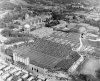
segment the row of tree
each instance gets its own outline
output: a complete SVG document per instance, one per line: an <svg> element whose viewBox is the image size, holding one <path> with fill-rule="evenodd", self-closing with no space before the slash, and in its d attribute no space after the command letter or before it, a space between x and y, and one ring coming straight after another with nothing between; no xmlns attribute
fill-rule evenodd
<svg viewBox="0 0 100 81"><path fill-rule="evenodd" d="M27 33L22 33L16 32L10 29L5 29L0 33L5 37L9 37L7 38L11 37L15 37L13 38L20 37L31 37L31 35Z"/></svg>

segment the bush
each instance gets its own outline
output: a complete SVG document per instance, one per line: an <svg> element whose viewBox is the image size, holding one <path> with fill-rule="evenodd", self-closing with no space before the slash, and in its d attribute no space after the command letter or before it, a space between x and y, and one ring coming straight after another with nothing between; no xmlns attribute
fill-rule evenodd
<svg viewBox="0 0 100 81"><path fill-rule="evenodd" d="M54 12L54 11L50 14L52 15L52 19L55 20L60 20L64 18L64 14L63 14L60 12Z"/></svg>
<svg viewBox="0 0 100 81"><path fill-rule="evenodd" d="M5 28L6 27L6 23L2 22L2 19L0 22L0 28Z"/></svg>
<svg viewBox="0 0 100 81"><path fill-rule="evenodd" d="M46 23L45 26L48 27L56 26L57 25L61 23L57 20L54 20L54 21Z"/></svg>
<svg viewBox="0 0 100 81"><path fill-rule="evenodd" d="M21 37L23 38L13 38L4 42L4 44L7 44L5 45L10 44L21 42L24 41L24 42L30 40L27 38Z"/></svg>
<svg viewBox="0 0 100 81"><path fill-rule="evenodd" d="M15 6L16 7L18 6L14 4L9 1L5 0L7 1L4 1L0 2L0 8L2 8L4 10L14 10Z"/></svg>
<svg viewBox="0 0 100 81"><path fill-rule="evenodd" d="M11 35L12 30L8 29L4 29L1 33L3 36L8 37Z"/></svg>
<svg viewBox="0 0 100 81"><path fill-rule="evenodd" d="M12 54L13 56L13 52L11 48L7 48L6 50L5 48L5 54L10 55Z"/></svg>
<svg viewBox="0 0 100 81"><path fill-rule="evenodd" d="M71 75L72 79L72 81L100 81L93 76L88 74L77 74L75 75Z"/></svg>
<svg viewBox="0 0 100 81"><path fill-rule="evenodd" d="M100 30L100 19L99 21L91 20L85 20L84 22L91 25L99 28Z"/></svg>
<svg viewBox="0 0 100 81"><path fill-rule="evenodd" d="M99 80L100 78L100 70L99 68L96 72L96 76Z"/></svg>
<svg viewBox="0 0 100 81"><path fill-rule="evenodd" d="M13 38L20 37L31 37L31 35L27 33L22 33L16 32L10 29L4 29L1 33L3 36L8 37L15 37Z"/></svg>
<svg viewBox="0 0 100 81"><path fill-rule="evenodd" d="M11 29L18 28L18 26L12 23L10 24L8 24L7 28Z"/></svg>
<svg viewBox="0 0 100 81"><path fill-rule="evenodd" d="M7 13L2 20L3 22L8 23L13 22L11 21L16 20L21 16L19 15L23 15L21 13L13 11L11 11Z"/></svg>

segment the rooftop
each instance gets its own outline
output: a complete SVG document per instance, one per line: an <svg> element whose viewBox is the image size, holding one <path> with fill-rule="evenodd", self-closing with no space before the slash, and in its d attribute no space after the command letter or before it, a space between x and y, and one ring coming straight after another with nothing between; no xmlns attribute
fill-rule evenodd
<svg viewBox="0 0 100 81"><path fill-rule="evenodd" d="M64 59L58 63L55 67L55 68L59 68L64 69L65 67L67 71L73 64L75 62L80 58L80 55L76 52L72 52L70 56L66 59Z"/></svg>
<svg viewBox="0 0 100 81"><path fill-rule="evenodd" d="M23 56L23 52L26 51L24 52L28 51L27 52L35 50L36 51L41 52L39 53L44 53L44 54L56 57L61 58L65 56L69 55L70 51L72 51L70 44L66 45L61 44L47 40L46 40L42 38L43 39L39 38L37 38L33 41L35 42L30 43L26 46L27 45L22 45L22 46L17 48L16 51L16 52L20 52L18 53L24 57L26 57L30 56L25 53Z"/></svg>
<svg viewBox="0 0 100 81"><path fill-rule="evenodd" d="M68 45L66 44L71 44L79 46L80 44L80 39L79 41L80 35L79 33L71 33L59 32L61 31L57 32L59 31L53 33L49 36L48 37L44 37L45 39L58 43Z"/></svg>
<svg viewBox="0 0 100 81"><path fill-rule="evenodd" d="M78 53L74 52L72 52L70 45L71 44L66 45L62 45L58 43L53 42L46 40L38 38L36 38L34 42L35 43L30 43L29 45L25 46L25 45L18 48L13 51L15 52L21 56L24 57L29 57L30 59L30 63L43 68L47 68L50 69L56 67L54 68L58 68L58 66L61 68L58 63L61 61L63 62L62 60L65 58L70 56L74 61L70 61L71 62L70 64L68 59L67 61L66 59L66 63L68 61L69 64L64 63L66 64L65 67L66 68L68 68L67 65L69 66L70 65L74 63L72 62L74 62L80 58L78 57L80 57ZM73 57L73 58L69 55L73 55L72 54L76 56ZM76 53L78 56L75 55ZM64 66L63 64L62 68Z"/></svg>
<svg viewBox="0 0 100 81"><path fill-rule="evenodd" d="M41 38L47 36L51 35L54 31L52 30L54 29L50 28L49 28L44 27L40 28L36 30L32 31L34 32L29 32L32 34Z"/></svg>
<svg viewBox="0 0 100 81"><path fill-rule="evenodd" d="M90 30L95 31L99 31L99 28L85 23L81 23L77 24L79 25L86 28L88 31L92 31Z"/></svg>

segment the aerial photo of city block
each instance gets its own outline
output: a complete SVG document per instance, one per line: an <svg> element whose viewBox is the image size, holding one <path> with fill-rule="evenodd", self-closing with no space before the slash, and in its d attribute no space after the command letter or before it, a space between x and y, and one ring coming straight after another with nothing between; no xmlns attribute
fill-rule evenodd
<svg viewBox="0 0 100 81"><path fill-rule="evenodd" d="M0 81L100 81L100 0L0 0Z"/></svg>

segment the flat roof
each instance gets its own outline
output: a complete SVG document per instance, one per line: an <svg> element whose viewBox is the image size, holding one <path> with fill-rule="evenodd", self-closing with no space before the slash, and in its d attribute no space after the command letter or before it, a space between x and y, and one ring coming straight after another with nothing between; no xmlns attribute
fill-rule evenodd
<svg viewBox="0 0 100 81"><path fill-rule="evenodd" d="M49 28L44 27L37 29L32 32L29 32L32 34L41 38L46 37L44 36L48 36L54 32L52 28Z"/></svg>
<svg viewBox="0 0 100 81"><path fill-rule="evenodd" d="M31 50L30 48L24 48L22 52L22 49L18 50L17 53L18 54L22 56L23 57L29 57L30 59L30 63L37 66L44 68L45 66L45 68L54 67L52 66L56 64L59 59L60 61L60 58L55 57L42 53L35 50Z"/></svg>
<svg viewBox="0 0 100 81"><path fill-rule="evenodd" d="M69 44L73 44L79 46L80 44L80 34L78 33L71 33L59 32L61 31L57 32L59 31L55 32L49 36L48 37L44 37L45 39L50 40L56 42L57 42L64 45L64 44L67 45L69 41Z"/></svg>
<svg viewBox="0 0 100 81"><path fill-rule="evenodd" d="M69 55L70 51L72 51L72 49L70 45L71 44L65 45L61 44L47 40L46 40L42 38L43 39L39 38L34 39L34 42L30 43L27 45L25 45L25 44L21 46L14 50L15 51L17 52L24 57L26 56L26 57L30 56L26 54L27 53L31 51L31 53L34 49L35 50L34 53L36 51L42 53L52 56L60 58L59 57L61 58L65 56ZM24 52L24 50L25 51L25 55Z"/></svg>
<svg viewBox="0 0 100 81"><path fill-rule="evenodd" d="M48 68L56 66L54 65L56 64L62 59L70 54L72 50L69 44L68 45L64 45L57 43L46 40L40 38L36 38L35 42L31 43L27 45L23 45L14 50L14 52L15 52L21 56L24 57L29 57L30 59L30 63L40 67L45 67Z"/></svg>
<svg viewBox="0 0 100 81"><path fill-rule="evenodd" d="M29 57L30 59L30 63L34 65L42 68L46 68L52 70L53 69L57 70L56 69L60 68L60 70L65 69L67 70L68 69L73 65L73 63L77 61L80 57L80 55L76 52L71 51L69 54L66 54L68 55L62 58L58 57L60 58L52 56L47 54L45 54L41 52L35 51L37 50L33 50L30 48L23 48L25 49L21 48L18 50L14 52L18 52L16 53L20 55L23 57Z"/></svg>
<svg viewBox="0 0 100 81"><path fill-rule="evenodd" d="M74 63L75 62L80 58L80 55L76 52L75 51L70 54L72 55L69 55L69 57L65 59L64 59L58 63L55 67L55 68L59 68L64 69L66 68L67 71Z"/></svg>

